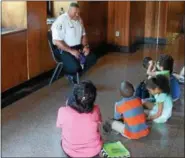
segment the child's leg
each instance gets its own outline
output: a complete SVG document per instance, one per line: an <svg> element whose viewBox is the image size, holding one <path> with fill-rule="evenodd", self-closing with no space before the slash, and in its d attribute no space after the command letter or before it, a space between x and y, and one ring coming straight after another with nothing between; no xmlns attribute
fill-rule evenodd
<svg viewBox="0 0 185 158"><path fill-rule="evenodd" d="M149 97L151 98L142 99L142 104L146 103L147 102L155 102L155 98L153 97Z"/></svg>
<svg viewBox="0 0 185 158"><path fill-rule="evenodd" d="M146 115L147 118L150 112L150 110L148 109L146 110L144 110L144 112Z"/></svg>
<svg viewBox="0 0 185 158"><path fill-rule="evenodd" d="M125 124L121 123L123 122L117 121L113 121L111 125L112 129L119 133L123 136L129 139L128 137L124 135Z"/></svg>
<svg viewBox="0 0 185 158"><path fill-rule="evenodd" d="M150 110L152 110L152 109L154 105L154 103L150 102L145 102L143 105L144 107Z"/></svg>
<svg viewBox="0 0 185 158"><path fill-rule="evenodd" d="M118 122L119 125L119 123L123 125L123 122L113 119L109 119L111 120L106 121L103 126L104 131L107 133L109 133L113 130L119 133L124 133L122 132L124 131L120 132L121 130L122 129L118 130L116 127L115 122ZM113 125L113 128L112 126ZM114 127L115 126L115 129Z"/></svg>
<svg viewBox="0 0 185 158"><path fill-rule="evenodd" d="M179 75L184 77L184 67L183 67L180 73L181 74Z"/></svg>
<svg viewBox="0 0 185 158"><path fill-rule="evenodd" d="M123 133L125 126L122 122L118 121L112 121L111 126L112 129L121 134L123 134Z"/></svg>
<svg viewBox="0 0 185 158"><path fill-rule="evenodd" d="M174 77L179 80L180 83L184 83L184 67L183 67L180 73L181 74L173 73L173 75Z"/></svg>
<svg viewBox="0 0 185 158"><path fill-rule="evenodd" d="M179 80L181 76L181 75L174 73L173 72L173 76L177 79Z"/></svg>
<svg viewBox="0 0 185 158"><path fill-rule="evenodd" d="M113 130L116 132L129 139L131 138L128 138L128 137L124 135L125 124L123 122L114 120L112 120L105 122L105 124L103 126L104 131L109 133L112 129Z"/></svg>

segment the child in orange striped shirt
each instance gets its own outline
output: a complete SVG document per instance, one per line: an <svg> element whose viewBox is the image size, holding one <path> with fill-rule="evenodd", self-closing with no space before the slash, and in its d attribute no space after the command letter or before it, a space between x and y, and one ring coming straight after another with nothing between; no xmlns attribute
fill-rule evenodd
<svg viewBox="0 0 185 158"><path fill-rule="evenodd" d="M115 107L114 120L107 121L104 125L103 128L105 131L106 132L111 132L109 131L114 130L117 132L121 134L125 137L129 139L138 139L148 135L149 133L149 129L147 125L146 124L146 115L145 115L141 100L139 98L135 97L134 96L134 89L132 84L128 82L122 82L121 85L120 92L122 97L121 101L117 102L115 105ZM121 119L124 121L122 122L117 120Z"/></svg>

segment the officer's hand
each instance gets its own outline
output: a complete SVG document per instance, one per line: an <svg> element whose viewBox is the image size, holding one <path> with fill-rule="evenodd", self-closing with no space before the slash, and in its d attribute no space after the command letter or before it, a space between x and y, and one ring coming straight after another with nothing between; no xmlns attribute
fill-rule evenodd
<svg viewBox="0 0 185 158"><path fill-rule="evenodd" d="M71 54L77 58L78 60L79 58L80 52L76 50L73 49L71 52Z"/></svg>
<svg viewBox="0 0 185 158"><path fill-rule="evenodd" d="M89 55L90 51L91 50L87 47L84 47L83 50L83 52L85 56Z"/></svg>

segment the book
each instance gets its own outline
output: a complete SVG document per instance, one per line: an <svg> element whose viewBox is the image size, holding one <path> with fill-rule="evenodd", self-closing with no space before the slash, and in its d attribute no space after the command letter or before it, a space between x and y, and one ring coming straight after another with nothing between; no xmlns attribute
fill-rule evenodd
<svg viewBox="0 0 185 158"><path fill-rule="evenodd" d="M101 152L104 158L105 157L130 157L130 153L120 141L116 141L118 142L109 143L105 143L103 146L103 148Z"/></svg>

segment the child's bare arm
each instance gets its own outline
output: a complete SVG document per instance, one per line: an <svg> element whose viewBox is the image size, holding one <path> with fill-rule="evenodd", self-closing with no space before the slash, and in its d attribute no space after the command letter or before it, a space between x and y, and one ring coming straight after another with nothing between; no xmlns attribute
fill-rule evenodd
<svg viewBox="0 0 185 158"><path fill-rule="evenodd" d="M156 71L156 63L155 62L153 63L152 72L154 72Z"/></svg>
<svg viewBox="0 0 185 158"><path fill-rule="evenodd" d="M118 104L116 103L114 106L114 119L117 120L121 119L122 117L121 118L121 113L117 111L118 107L117 109Z"/></svg>
<svg viewBox="0 0 185 158"><path fill-rule="evenodd" d="M57 119L56 124L57 129L58 128L62 128L63 122L63 111L61 107L58 111Z"/></svg>
<svg viewBox="0 0 185 158"><path fill-rule="evenodd" d="M154 64L154 62L152 61L150 61L149 64L147 71L147 75L152 76L156 76L156 72L155 72L153 67L155 67Z"/></svg>
<svg viewBox="0 0 185 158"><path fill-rule="evenodd" d="M148 120L152 120L156 119L161 116L163 109L163 103L158 103L158 111L155 115L151 116L148 117Z"/></svg>

